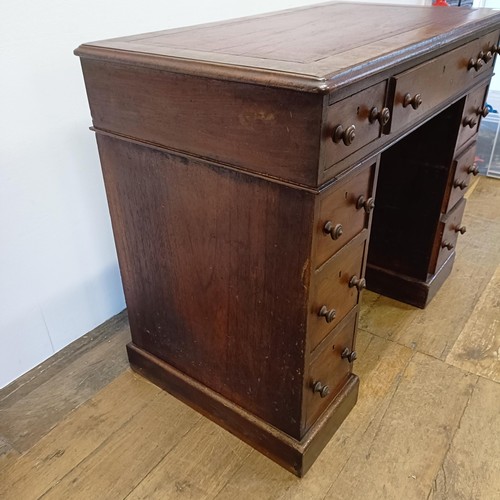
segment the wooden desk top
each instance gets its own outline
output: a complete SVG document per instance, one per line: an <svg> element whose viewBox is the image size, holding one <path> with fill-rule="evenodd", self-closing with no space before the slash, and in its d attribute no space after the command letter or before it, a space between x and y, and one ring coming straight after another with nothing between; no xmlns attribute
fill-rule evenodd
<svg viewBox="0 0 500 500"><path fill-rule="evenodd" d="M460 44L500 25L500 11L485 9L416 7L387 5L328 3L226 21L138 35L84 44L74 52L81 57L89 57L142 65L175 72L317 92L327 92L369 76L411 59L438 53L443 44Z"/></svg>

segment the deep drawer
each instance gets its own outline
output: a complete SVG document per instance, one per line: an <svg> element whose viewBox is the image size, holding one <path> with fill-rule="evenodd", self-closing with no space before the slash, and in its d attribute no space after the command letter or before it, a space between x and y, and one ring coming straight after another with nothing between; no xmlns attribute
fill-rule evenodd
<svg viewBox="0 0 500 500"><path fill-rule="evenodd" d="M475 163L476 144L475 142L470 146L461 154L454 159L448 183L446 188L446 192L443 201L442 212L445 213L449 212L464 195L469 185L472 176L477 175L478 171L477 167Z"/></svg>
<svg viewBox="0 0 500 500"><path fill-rule="evenodd" d="M313 259L314 267L318 267L364 229L368 229L370 216L374 207L374 183L377 164L376 160L369 160L330 188L320 196L319 215L315 226Z"/></svg>
<svg viewBox="0 0 500 500"><path fill-rule="evenodd" d="M466 204L466 200L462 199L453 210L453 211L446 215L440 223L440 226L437 235L437 239L439 244L438 249L438 253L435 268L430 272L437 272L442 265L448 258L455 249L457 241L459 235L465 233L465 227L461 223Z"/></svg>
<svg viewBox="0 0 500 500"><path fill-rule="evenodd" d="M310 427L336 396L342 387L351 371L352 364L357 354L353 353L357 314L356 307L337 327L321 346L320 352L314 355L310 366L305 388L306 428Z"/></svg>
<svg viewBox="0 0 500 500"><path fill-rule="evenodd" d="M345 158L357 150L381 136L382 124L391 117L388 109L384 108L387 83L384 81L329 106L326 119L324 141L325 169Z"/></svg>
<svg viewBox="0 0 500 500"><path fill-rule="evenodd" d="M475 78L490 71L493 65L494 54L488 50L484 52L485 47L492 47L497 43L499 32L496 31L431 60L394 77L395 93L392 114L391 132L396 132L409 126L430 111L460 92L473 82Z"/></svg>
<svg viewBox="0 0 500 500"><path fill-rule="evenodd" d="M310 305L310 319L309 323L310 341L311 352L327 334L333 329L358 302L359 292L364 288L363 269L363 262L366 240L366 233L362 233L344 247L321 268L314 273L312 287L312 297Z"/></svg>
<svg viewBox="0 0 500 500"><path fill-rule="evenodd" d="M457 148L464 144L469 140L477 133L482 116L487 114L484 106L487 94L487 86L482 86L470 92L466 99L457 140Z"/></svg>

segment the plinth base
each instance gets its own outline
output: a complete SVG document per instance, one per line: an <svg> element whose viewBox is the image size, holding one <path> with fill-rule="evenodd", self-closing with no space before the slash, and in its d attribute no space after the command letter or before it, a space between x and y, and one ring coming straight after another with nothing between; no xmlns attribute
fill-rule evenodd
<svg viewBox="0 0 500 500"><path fill-rule="evenodd" d="M301 441L298 441L241 408L219 394L179 371L172 366L129 342L127 349L131 367L136 371L180 400L192 407L288 470L300 477L305 474L354 406L357 400L359 381L357 376L351 375L341 392Z"/></svg>
<svg viewBox="0 0 500 500"><path fill-rule="evenodd" d="M453 252L436 273L432 275L425 281L420 280L393 272L367 263L366 272L367 288L372 291L397 300L424 309L442 285L451 272L454 263L455 253Z"/></svg>

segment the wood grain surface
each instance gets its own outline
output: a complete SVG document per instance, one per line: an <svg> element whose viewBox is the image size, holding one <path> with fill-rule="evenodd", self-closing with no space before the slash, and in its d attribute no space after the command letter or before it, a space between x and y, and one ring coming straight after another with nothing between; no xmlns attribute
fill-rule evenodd
<svg viewBox="0 0 500 500"><path fill-rule="evenodd" d="M331 3L210 24L96 42L80 46L76 52L79 56L127 62L137 62L152 67L193 74L292 88L298 88L314 92L323 92L336 87L342 82L352 82L378 72L385 67L430 53L439 53L443 39L454 45L461 44L471 27L483 33L498 26L500 14L488 9L477 10L465 9L434 9L427 7L415 7L363 5L357 8L350 4ZM356 38L350 35L351 26L356 26ZM196 65L186 64L186 60L197 61ZM231 67L238 66L237 72Z"/></svg>
<svg viewBox="0 0 500 500"><path fill-rule="evenodd" d="M492 327L497 319L495 298L500 292L498 243L500 236L500 193L498 180L482 178L468 198L465 221L469 228L453 273L441 292L424 312L366 291L362 298L361 327L358 334L356 370L361 380L359 401L303 480L297 478L211 422L192 411L145 380L127 371L104 383L104 387L83 404L75 403L65 415L61 414L51 430L33 423L23 429L34 436L27 451L11 455L0 469L0 498L7 500L33 500L67 490L79 497L66 478L82 478L78 483L88 498L166 498L275 500L341 498L357 500L402 499L490 500L500 495L500 475L498 439L500 389L492 358L481 346L498 344L500 332ZM22 396L29 408L31 392L40 412L50 409L50 399L35 397L38 378L46 393L51 391L48 380L67 364L85 365L85 359L79 359L79 343L69 345L58 369L51 371L53 359L28 374L28 378L0 391L0 416L7 429L18 417L2 413L7 396L30 381ZM161 454L156 447L134 435L166 433L170 424L176 428L180 437ZM106 360L105 343L93 334L87 348L93 351L93 360ZM106 323L98 332L109 339L117 331L115 322ZM127 438L138 444L139 451L125 452ZM109 469L110 479L93 463ZM109 486L111 478L116 478L116 485ZM71 396L60 391L61 399Z"/></svg>

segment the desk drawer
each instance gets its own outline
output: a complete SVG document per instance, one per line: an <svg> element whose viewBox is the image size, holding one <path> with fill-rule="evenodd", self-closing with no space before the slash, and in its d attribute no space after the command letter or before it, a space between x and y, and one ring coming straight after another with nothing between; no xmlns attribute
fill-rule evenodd
<svg viewBox="0 0 500 500"><path fill-rule="evenodd" d="M356 357L356 352L353 353L357 314L356 307L337 327L329 336L320 347L320 353L313 353L313 359L310 365L305 389L306 409L306 429L312 425L335 397L344 384L351 371L352 363Z"/></svg>
<svg viewBox="0 0 500 500"><path fill-rule="evenodd" d="M481 118L487 114L486 108L484 106L486 99L488 88L487 86L482 86L470 92L466 99L457 140L457 148L464 144L476 134L478 130Z"/></svg>
<svg viewBox="0 0 500 500"><path fill-rule="evenodd" d="M442 208L442 212L445 213L449 212L464 195L469 185L472 176L477 175L478 171L477 167L475 163L476 144L475 142L470 146L460 155L453 161L452 169L450 173L450 177L447 186Z"/></svg>
<svg viewBox="0 0 500 500"><path fill-rule="evenodd" d="M440 56L398 75L394 77L395 91L391 131L396 132L409 126L435 108L457 94L468 85L472 83L477 76L482 75L490 71L493 65L494 58L492 53L487 51L485 55L481 48L486 46L491 47L498 39L498 31L497 31Z"/></svg>
<svg viewBox="0 0 500 500"><path fill-rule="evenodd" d="M439 244L438 249L438 254L435 269L430 272L437 272L442 265L448 258L455 249L457 240L459 235L465 233L465 227L461 223L466 204L466 200L462 199L450 213L446 215L440 223L437 240Z"/></svg>
<svg viewBox="0 0 500 500"><path fill-rule="evenodd" d="M390 117L389 108L384 108L387 83L384 81L380 83L330 105L327 112L325 132L325 170L362 147L380 137L382 128L381 123L385 123Z"/></svg>
<svg viewBox="0 0 500 500"><path fill-rule="evenodd" d="M365 284L363 277L363 262L366 240L366 233L362 233L345 246L329 261L321 268L314 273L312 287L312 297L310 307L310 319L309 323L310 339L310 350L312 351L321 341L346 315L358 302L359 292L364 288Z"/></svg>
<svg viewBox="0 0 500 500"><path fill-rule="evenodd" d="M314 261L315 267L322 265L325 261L364 229L368 229L369 219L374 207L374 183L377 164L377 160L371 160L361 166L334 185L321 195L319 211L319 217L316 224L314 248Z"/></svg>

